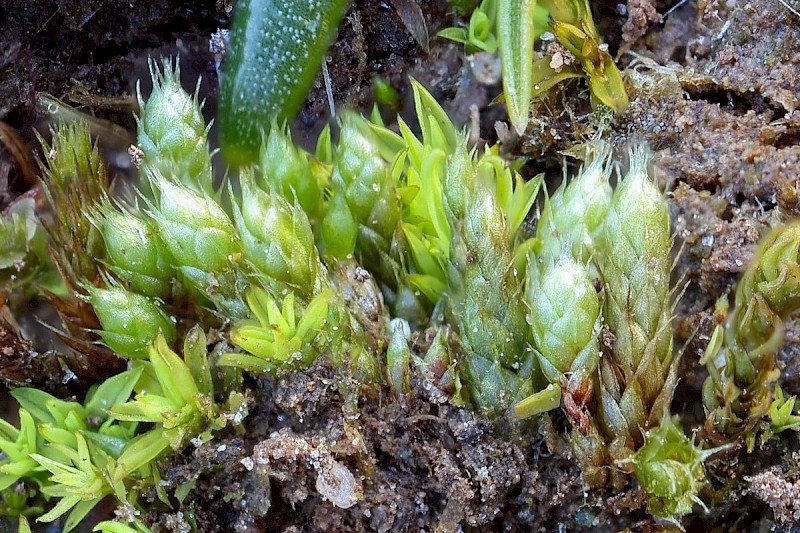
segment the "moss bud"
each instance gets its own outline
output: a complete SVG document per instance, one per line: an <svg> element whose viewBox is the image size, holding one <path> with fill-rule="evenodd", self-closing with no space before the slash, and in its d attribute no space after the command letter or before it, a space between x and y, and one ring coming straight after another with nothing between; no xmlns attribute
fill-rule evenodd
<svg viewBox="0 0 800 533"><path fill-rule="evenodd" d="M645 434L645 444L631 458L637 478L648 497L647 508L648 512L677 524L675 517L690 513L694 504L706 507L697 495L704 482L705 472L703 461L723 448L701 450L692 440L688 439L672 417L665 416L658 427L650 430Z"/></svg>
<svg viewBox="0 0 800 533"><path fill-rule="evenodd" d="M322 222L322 235L327 251L336 258L344 258L353 253L355 249L358 232L358 226L343 194L336 194L333 199L328 211Z"/></svg>
<svg viewBox="0 0 800 533"><path fill-rule="evenodd" d="M137 120L137 137L138 147L145 153L144 165L168 177L174 177L184 184L194 189L211 192L213 178L210 153L207 144L207 127L201 111L201 105L198 101L197 94L193 96L184 91L180 83L180 69L177 61L173 69L171 61L164 59L164 69L162 74L154 61L149 62L153 84L153 91L145 103L142 97L139 85L137 85L137 94L141 113Z"/></svg>
<svg viewBox="0 0 800 533"><path fill-rule="evenodd" d="M564 255L558 262L548 260L538 268L532 263L529 270L530 280L526 297L530 308L530 320L534 343L544 375L551 383L566 384L569 373L571 382L575 380L586 381L586 388L591 389L591 377L596 370L599 358L599 345L598 341L600 309L599 298L585 266Z"/></svg>
<svg viewBox="0 0 800 533"><path fill-rule="evenodd" d="M222 207L208 195L193 190L158 174L150 174L154 190L158 191L157 206L152 212L162 238L167 248L174 258L178 266L195 268L207 272L215 272L227 269L240 249L235 229Z"/></svg>
<svg viewBox="0 0 800 533"><path fill-rule="evenodd" d="M234 209L236 226L241 236L244 255L252 263L254 267L269 278L287 285L307 301L320 287L319 275L321 266L310 224L306 215L299 206L290 204L284 197L275 192L267 193L256 186L251 172L243 171L241 176L242 192L242 201Z"/></svg>
<svg viewBox="0 0 800 533"><path fill-rule="evenodd" d="M313 218L317 215L321 196L321 191L317 178L313 175L307 154L301 149L293 144L286 129L273 126L261 147L260 158L260 165L267 185L276 187L290 201L296 200L309 216Z"/></svg>
<svg viewBox="0 0 800 533"><path fill-rule="evenodd" d="M165 298L169 293L171 288L172 274L168 251L158 235L154 224L126 210L118 210L108 202L104 202L94 220L100 229L106 243L106 264L119 280L136 292L148 296Z"/></svg>
<svg viewBox="0 0 800 533"><path fill-rule="evenodd" d="M596 250L611 202L612 192L609 182L610 172L610 150L602 146L596 154L591 155L588 161L571 182L558 188L545 204L537 228L537 236L540 242L539 256L557 259L561 254L562 248L567 245L571 246L572 256L587 264L592 253Z"/></svg>
<svg viewBox="0 0 800 533"><path fill-rule="evenodd" d="M102 330L98 331L106 345L120 355L134 359L147 358L147 348L161 332L168 342L174 341L177 335L175 323L155 300L117 286L102 288L87 286L88 298L102 326Z"/></svg>

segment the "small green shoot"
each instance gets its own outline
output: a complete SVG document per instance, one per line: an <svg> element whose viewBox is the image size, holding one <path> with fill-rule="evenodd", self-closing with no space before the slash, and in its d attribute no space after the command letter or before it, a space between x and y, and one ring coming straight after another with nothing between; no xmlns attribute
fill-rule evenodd
<svg viewBox="0 0 800 533"><path fill-rule="evenodd" d="M795 395L786 399L782 388L777 384L774 393L774 399L770 405L769 410L769 417L770 429L773 434L777 434L790 429L797 430L800 428L800 415L794 414L794 410L796 399Z"/></svg>
<svg viewBox="0 0 800 533"><path fill-rule="evenodd" d="M495 32L498 0L483 0L479 6L472 13L467 28L453 27L446 28L438 32L437 36L464 44L469 55L481 51L493 54L497 51L497 39Z"/></svg>
<svg viewBox="0 0 800 533"><path fill-rule="evenodd" d="M678 526L677 517L691 513L694 503L706 509L705 505L698 495L705 480L705 469L702 463L709 457L729 447L725 446L704 451L691 439L687 438L673 417L665 415L659 426L650 430L645 433L645 443L630 459L638 479L648 498L647 507L648 512L669 521Z"/></svg>
<svg viewBox="0 0 800 533"><path fill-rule="evenodd" d="M169 348L163 335L159 335L155 343L148 348L149 364L143 363L147 368L144 378L146 386L139 383L139 392L134 400L117 404L108 409L108 414L121 421L155 423L160 425L162 441L155 446L165 451L167 445L179 450L186 440L202 435L204 442L211 439L210 430L218 430L225 426L225 421L214 401L214 391L206 353L205 334L196 326L187 336L184 345L184 359ZM124 463L124 457L131 452L127 447L120 457L120 463Z"/></svg>
<svg viewBox="0 0 800 533"><path fill-rule="evenodd" d="M18 482L36 484L45 498L57 498L58 502L50 511L39 517L37 521L50 522L69 512L64 528L65 532L73 529L102 498L115 492L125 499L127 490L124 484L112 482L109 472L114 459L130 439L135 427L127 424L120 424L106 414L106 408L114 403L127 400L141 375L141 369L134 369L115 376L90 390L84 405L57 399L39 390L21 388L11 392L20 405L20 430L3 421L0 427L0 448L8 458L0 467L0 482L3 490Z"/></svg>
<svg viewBox="0 0 800 533"><path fill-rule="evenodd" d="M64 528L65 533L76 527L95 505L105 497L113 493L105 475L94 463L112 461L101 451L96 449L90 455L89 446L86 440L80 433L76 433L76 449L53 443L54 448L67 457L68 461L57 461L39 454L31 454L31 457L53 475L49 478L53 484L42 488L42 493L49 497L59 498L58 504L36 520L43 522L51 522L69 512Z"/></svg>
<svg viewBox="0 0 800 533"><path fill-rule="evenodd" d="M302 311L296 303L292 292L285 297L281 309L272 297L262 289L253 288L246 296L249 309L255 318L240 322L234 328L231 334L231 342L250 353L229 353L222 356L219 365L232 366L259 372L273 372L280 368L299 366L306 366L311 363L316 355L314 340L323 328L327 320L331 292L325 291L314 297L310 304ZM298 313L302 314L298 321Z"/></svg>
<svg viewBox="0 0 800 533"><path fill-rule="evenodd" d="M585 77L594 98L619 113L628 105L628 98L621 75L599 34L593 21L589 0L541 0L553 19L550 25L552 31L559 43L577 58L579 64L567 65L554 68L551 57L545 57L537 61L534 67L534 95L545 92L559 82L570 77Z"/></svg>

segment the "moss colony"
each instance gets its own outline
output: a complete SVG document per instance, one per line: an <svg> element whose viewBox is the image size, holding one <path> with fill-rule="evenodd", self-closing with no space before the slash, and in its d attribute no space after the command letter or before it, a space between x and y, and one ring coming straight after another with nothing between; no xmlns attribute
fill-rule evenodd
<svg viewBox="0 0 800 533"><path fill-rule="evenodd" d="M643 144L613 145L620 135L606 125L629 104L624 82L600 39L587 2L544 3L545 18L533 3L484 2L471 14L485 33L445 31L444 35L484 51L493 42L500 53L514 130L535 132L545 117L519 110L540 92L533 109L574 77L587 80L598 134L572 150L583 164L551 190L506 153L513 140L506 130L507 146L475 144L478 133L458 129L422 83L410 81L417 121L344 111L317 137L313 153L298 147L276 115L241 109L220 117L236 168L216 161L198 96L181 88L178 61L151 62L152 94L138 97L137 140L129 152L138 174L132 183L111 180L81 116L55 100L51 141L41 137L41 209L33 194L16 197L0 218L0 273L3 277L0 349L19 369L3 376L19 406L17 421L0 420L0 490L3 515L18 518L20 532L36 522L57 522L66 532L87 523L104 532L259 530L271 527L382 531L552 527L616 529L639 522L678 529L733 500L743 473L734 465L770 447L800 424L793 402L777 384L787 321L800 304L800 225L775 223L744 272L732 299L718 299L711 323L686 335L700 350L707 377L695 385L704 408L683 417L699 429L691 438L681 429L682 404L674 398L691 352L675 344L673 319L686 285L672 270L691 250L676 253L667 197L656 179L651 150ZM38 354L9 311L38 294L59 317L60 350ZM510 52L541 37L543 23L576 63L562 72L551 55L538 59ZM523 35L505 31L507 21L531 21ZM625 78L638 98L640 74L633 69ZM339 20L342 3L332 2L330 20ZM560 512L556 495L575 495Z"/></svg>

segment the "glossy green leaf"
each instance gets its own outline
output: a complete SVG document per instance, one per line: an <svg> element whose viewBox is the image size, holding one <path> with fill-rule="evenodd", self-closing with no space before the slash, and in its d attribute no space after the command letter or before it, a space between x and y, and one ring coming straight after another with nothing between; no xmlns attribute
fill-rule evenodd
<svg viewBox="0 0 800 533"><path fill-rule="evenodd" d="M37 521L42 522L50 522L55 520L67 512L78 503L81 501L81 497L74 496L66 496L60 499L58 503L47 513L37 518Z"/></svg>
<svg viewBox="0 0 800 533"><path fill-rule="evenodd" d="M104 420L107 417L106 410L112 406L126 401L129 399L132 392L142 373L142 367L129 370L108 379L92 390L87 396L87 400L85 406L87 416L99 417Z"/></svg>
<svg viewBox="0 0 800 533"><path fill-rule="evenodd" d="M81 433L87 441L94 445L112 458L117 459L125 447L130 441L129 439L119 437L90 431L85 431Z"/></svg>
<svg viewBox="0 0 800 533"><path fill-rule="evenodd" d="M100 501L103 498L95 498L90 500L84 500L79 502L73 507L64 524L63 532L66 533L78 526L82 521Z"/></svg>
<svg viewBox="0 0 800 533"><path fill-rule="evenodd" d="M800 416L794 414L794 410L796 399L795 395L786 399L782 387L776 385L774 395L775 397L769 408L770 428L772 432L777 433L791 429L795 429L800 428Z"/></svg>
<svg viewBox="0 0 800 533"><path fill-rule="evenodd" d="M155 428L132 440L124 449L117 462L120 469L116 475L120 478L128 476L142 467L151 463L170 447L170 441L165 437L163 428Z"/></svg>
<svg viewBox="0 0 800 533"><path fill-rule="evenodd" d="M588 78L588 83L593 96L618 113L625 109L628 104L628 99L622 76L612 58L607 52L602 52L602 61L601 66L594 75L590 74Z"/></svg>
<svg viewBox="0 0 800 533"><path fill-rule="evenodd" d="M527 397L513 406L513 413L517 420L521 420L558 408L561 403L562 390L560 385L556 384L551 384L541 391Z"/></svg>
<svg viewBox="0 0 800 533"><path fill-rule="evenodd" d="M529 109L532 92L533 47L535 35L535 0L498 0L497 26L499 45L503 74L503 90L509 118L516 132L521 135L525 132L529 118Z"/></svg>
<svg viewBox="0 0 800 533"><path fill-rule="evenodd" d="M464 28L448 27L438 32L437 36L463 44L467 44L469 42L468 39L467 32Z"/></svg>
<svg viewBox="0 0 800 533"><path fill-rule="evenodd" d="M134 523L135 527L134 527L122 522L114 520L109 520L98 523L92 530L93 532L109 533L150 533L151 530L144 525L138 518Z"/></svg>
<svg viewBox="0 0 800 533"><path fill-rule="evenodd" d="M52 425L56 425L60 422L50 411L47 407L47 402L51 400L58 400L46 392L31 388L17 388L10 392L11 396L19 403L21 407L30 413L34 419L41 423L47 423Z"/></svg>
<svg viewBox="0 0 800 533"><path fill-rule="evenodd" d="M195 384L199 392L212 398L214 393L213 386L213 382L208 357L207 340L204 332L199 325L195 325L186 335L184 342L184 355L185 363L189 368Z"/></svg>
<svg viewBox="0 0 800 533"><path fill-rule="evenodd" d="M244 353L226 353L220 358L219 363L222 366L227 366L236 367L252 371L265 372L271 372L276 368L265 359ZM247 349L246 343L242 348Z"/></svg>
<svg viewBox="0 0 800 533"><path fill-rule="evenodd" d="M170 349L165 338L160 335L156 341L155 348L150 351L150 358L166 396L177 405L187 404L193 402L199 392L189 369L183 359Z"/></svg>
<svg viewBox="0 0 800 533"><path fill-rule="evenodd" d="M327 123L318 137L315 149L315 156L321 163L330 164L333 162L333 145L330 127Z"/></svg>
<svg viewBox="0 0 800 533"><path fill-rule="evenodd" d="M177 414L180 410L183 404L177 404L170 399L155 395L139 395L136 400L114 406L108 410L109 414L116 419L122 421L164 423L165 416Z"/></svg>
<svg viewBox="0 0 800 533"><path fill-rule="evenodd" d="M564 65L558 71L550 67L551 58L546 56L534 62L532 70L532 97L548 91L560 82L570 79L584 77L584 73L578 65Z"/></svg>
<svg viewBox="0 0 800 533"><path fill-rule="evenodd" d="M411 83L414 94L415 106L425 146L439 148L448 153L454 149L458 142L455 128L452 122L435 98L417 81L412 78Z"/></svg>

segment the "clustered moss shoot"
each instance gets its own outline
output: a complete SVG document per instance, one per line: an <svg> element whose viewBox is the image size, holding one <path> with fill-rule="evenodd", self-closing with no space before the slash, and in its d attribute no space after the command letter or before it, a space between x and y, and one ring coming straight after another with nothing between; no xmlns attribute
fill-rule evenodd
<svg viewBox="0 0 800 533"><path fill-rule="evenodd" d="M672 245L666 199L650 175L646 149L632 149L628 172L611 188L615 165L609 148L594 145L578 175L545 199L535 236L521 229L540 192L541 176L526 181L501 158L497 147L473 150L430 94L419 83L412 82L420 134L399 118L399 133L387 127L378 115L343 114L338 142L325 130L313 155L294 146L285 128L272 124L254 163L216 185L199 101L180 87L178 67L166 62L163 72L153 68L154 93L141 101L136 152L143 155L136 191L112 200L99 157L83 124L57 125L43 180L56 217L48 225L53 256L78 302L92 313L76 312L64 337L80 348L82 339L94 339L128 362L129 369L93 387L83 403L61 400L36 389L20 388L12 393L21 405L19 427L0 423L0 482L5 512L48 522L66 516L65 531L74 528L102 498L112 495L120 506L146 512L153 504L140 496L152 490L165 505L175 499L160 484L159 458L242 429L249 405L242 375L293 371L325 357L341 374L375 392L387 384L396 395L408 394L413 372L447 393L454 403L493 417L523 417L562 407L570 424L569 441L588 484L622 486L634 475L648 496L649 512L671 521L691 512L704 481L705 442L690 441L674 423L669 410L677 376L671 332L670 253ZM800 239L792 225L769 238L739 291L720 352L709 356L712 375L704 393L715 443L724 444L793 427L792 402L772 393L775 373L758 362L776 350L781 321L799 300L792 283ZM415 353L409 345L410 331L431 326L437 333L426 353ZM106 522L98 526L103 531L147 531L137 518L132 523ZM745 328L757 328L764 342L753 344ZM742 403L744 378L754 402ZM64 198L81 207L65 209Z"/></svg>

